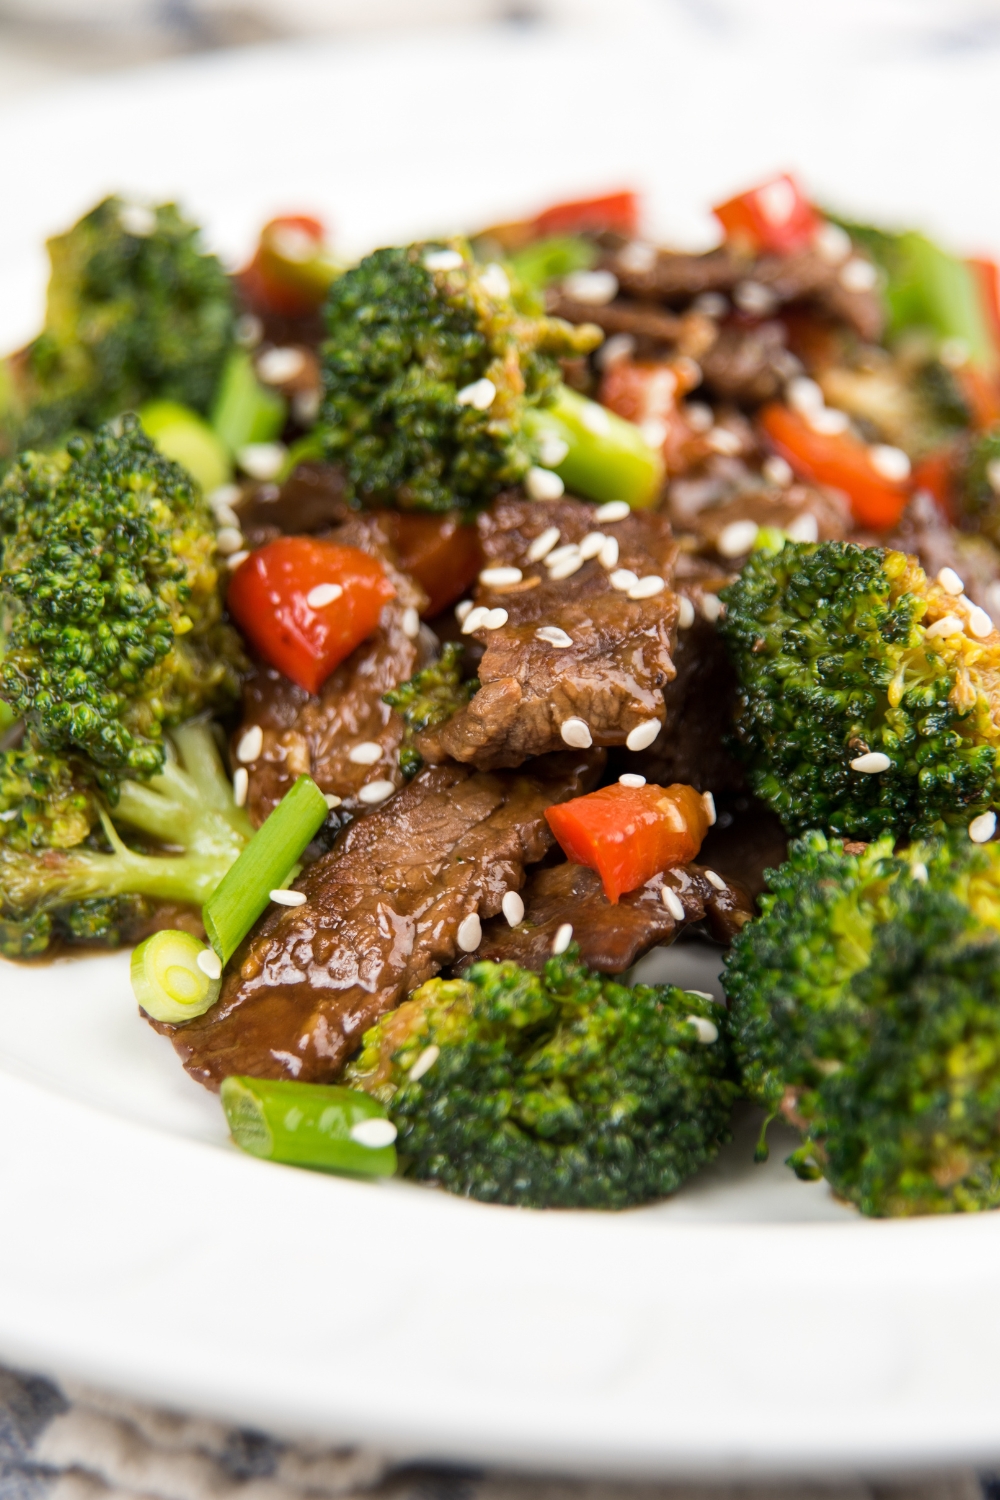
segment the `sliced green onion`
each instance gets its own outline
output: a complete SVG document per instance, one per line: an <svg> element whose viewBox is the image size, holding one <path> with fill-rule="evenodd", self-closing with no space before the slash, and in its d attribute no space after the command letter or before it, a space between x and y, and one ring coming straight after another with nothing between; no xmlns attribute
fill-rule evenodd
<svg viewBox="0 0 1000 1500"><path fill-rule="evenodd" d="M181 1024L207 1011L218 997L221 983L221 967L217 955L190 934L179 930L164 930L153 934L133 951L131 963L131 982L137 1002L152 1019L171 1024Z"/></svg>
<svg viewBox="0 0 1000 1500"><path fill-rule="evenodd" d="M235 1143L252 1155L280 1162L337 1173L388 1176L396 1171L395 1130L382 1105L366 1093L342 1087L230 1076L221 1083L221 1101Z"/></svg>
<svg viewBox="0 0 1000 1500"><path fill-rule="evenodd" d="M269 442L278 437L283 429L286 413L286 403L280 394L266 387L258 380L251 358L245 350L234 350L230 355L221 375L211 414L211 427L231 454L235 454L249 444Z"/></svg>
<svg viewBox="0 0 1000 1500"><path fill-rule="evenodd" d="M284 886L292 870L328 816L329 811L324 795L309 776L300 776L289 791L246 845L204 907L202 915L209 941L223 963L227 962L268 904L270 891Z"/></svg>
<svg viewBox="0 0 1000 1500"><path fill-rule="evenodd" d="M207 495L231 479L231 466L229 453L216 434L198 413L179 403L167 400L157 400L146 403L138 413L145 431L162 453L187 470Z"/></svg>
<svg viewBox="0 0 1000 1500"><path fill-rule="evenodd" d="M529 436L544 448L545 439L560 438L568 450L561 462L551 465L569 490L596 501L625 500L633 509L647 508L656 502L666 473L661 454L648 443L638 427L566 387L561 387L553 405L528 411L525 421Z"/></svg>

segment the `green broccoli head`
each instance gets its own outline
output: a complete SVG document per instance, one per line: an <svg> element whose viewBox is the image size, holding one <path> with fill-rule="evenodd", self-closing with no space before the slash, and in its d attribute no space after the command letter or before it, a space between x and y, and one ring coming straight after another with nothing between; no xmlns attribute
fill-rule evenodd
<svg viewBox="0 0 1000 1500"><path fill-rule="evenodd" d="M889 834L866 847L842 843L815 832L793 845L788 862L770 876L771 893L762 899L763 915L735 938L724 976L733 1046L746 1089L773 1114L780 1110L803 1134L804 1143L789 1161L802 1176L825 1175L837 1193L873 1216L970 1211L1000 1206L1000 846L956 837L915 844L896 856Z"/></svg>
<svg viewBox="0 0 1000 1500"><path fill-rule="evenodd" d="M148 210L112 197L101 202L65 234L48 242L51 267L45 328L38 338L8 362L0 388L0 458L29 447L49 447L74 426L93 427L153 397L178 401L203 412L207 411L233 338L235 314L232 284L218 259L200 249L198 228L184 219L172 203Z"/></svg>
<svg viewBox="0 0 1000 1500"><path fill-rule="evenodd" d="M22 851L70 848L84 841L98 820L98 805L92 780L84 763L44 750L27 740L21 747L0 752L0 840L9 847Z"/></svg>
<svg viewBox="0 0 1000 1500"><path fill-rule="evenodd" d="M465 647L461 642L446 642L438 659L416 673L411 679L384 694L382 700L400 712L406 726L399 753L399 764L404 775L411 778L421 767L424 760L414 744L415 736L424 729L442 723L467 704L480 685L477 679L462 680L460 669Z"/></svg>
<svg viewBox="0 0 1000 1500"><path fill-rule="evenodd" d="M327 456L344 467L352 495L405 508L438 511L487 502L498 491L521 480L534 460L524 421L526 411L552 400L559 386L558 356L588 352L602 340L599 329L517 311L501 268L476 266L466 246L418 245L378 250L332 284L325 313L328 336L322 351L324 394L319 426ZM474 395L468 388L488 379L496 392L486 404L487 386Z"/></svg>
<svg viewBox="0 0 1000 1500"><path fill-rule="evenodd" d="M727 1136L729 1107L735 1094L717 1010L702 998L669 986L627 988L580 966L575 946L563 957L549 959L541 976L510 963L475 963L460 980L432 980L364 1036L364 1051L349 1068L346 1081L383 1099L397 1127L402 1169L412 1177L437 1181L451 1191L487 1201L534 1206L622 1208L670 1193L711 1156Z"/></svg>
<svg viewBox="0 0 1000 1500"><path fill-rule="evenodd" d="M975 436L970 443L959 472L960 503L964 515L980 529L996 541L1000 539L1000 502L995 481L1000 477L1000 424Z"/></svg>
<svg viewBox="0 0 1000 1500"><path fill-rule="evenodd" d="M983 614L929 581L914 559L896 551L833 542L785 545L778 552L759 552L751 558L734 584L721 592L727 611L720 625L740 681L734 738L748 765L751 786L793 833L819 826L833 833L872 838L884 830L919 832L944 824L963 824L1000 800L998 705L1000 701L1000 637ZM869 755L888 757L887 769L852 769L852 762ZM941 633L934 627L948 619L958 626Z"/></svg>
<svg viewBox="0 0 1000 1500"><path fill-rule="evenodd" d="M162 730L208 708L228 706L238 694L242 654L237 635L223 622L212 513L184 470L160 455L133 416L124 417L119 431L109 424L91 440L72 438L65 453L53 457L25 454L0 484L0 605L10 617L6 653L0 667L0 694L43 746L56 752L79 752L92 760L108 790L120 774L148 775L163 765Z"/></svg>

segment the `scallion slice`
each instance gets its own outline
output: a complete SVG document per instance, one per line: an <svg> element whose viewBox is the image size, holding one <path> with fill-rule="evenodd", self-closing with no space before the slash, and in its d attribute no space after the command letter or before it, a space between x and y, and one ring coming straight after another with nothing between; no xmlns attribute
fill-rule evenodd
<svg viewBox="0 0 1000 1500"><path fill-rule="evenodd" d="M217 957L191 934L177 930L162 930L152 935L134 949L131 962L131 981L137 1001L151 1018L170 1024L180 1024L206 1012L219 996L221 977L212 977L211 970L219 965ZM200 966L199 959L203 954L209 972Z"/></svg>
<svg viewBox="0 0 1000 1500"><path fill-rule="evenodd" d="M382 1105L362 1091L335 1086L231 1076L222 1081L221 1099L233 1139L243 1150L266 1159L330 1172L372 1176L390 1176L396 1171L395 1130Z"/></svg>

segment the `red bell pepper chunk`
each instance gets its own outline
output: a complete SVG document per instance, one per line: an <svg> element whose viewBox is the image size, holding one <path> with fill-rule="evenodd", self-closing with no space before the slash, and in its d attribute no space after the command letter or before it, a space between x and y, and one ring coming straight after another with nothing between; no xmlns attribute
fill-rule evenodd
<svg viewBox="0 0 1000 1500"><path fill-rule="evenodd" d="M728 241L753 253L789 254L810 247L823 222L791 176L782 174L713 208Z"/></svg>
<svg viewBox="0 0 1000 1500"><path fill-rule="evenodd" d="M400 568L416 580L428 595L428 603L423 612L424 618L432 619L460 597L472 585L484 563L477 527L464 523L456 513L440 515L385 511L382 515L391 532Z"/></svg>
<svg viewBox="0 0 1000 1500"><path fill-rule="evenodd" d="M570 861L593 869L600 875L608 901L617 905L620 895L637 888L669 866L689 861L697 854L709 826L709 816L702 796L690 785L625 787L619 783L547 809L545 816L554 835Z"/></svg>
<svg viewBox="0 0 1000 1500"><path fill-rule="evenodd" d="M952 526L956 523L958 509L955 493L955 473L958 453L953 445L933 451L914 467L912 481L914 492L925 490L932 496L945 521Z"/></svg>
<svg viewBox="0 0 1000 1500"><path fill-rule="evenodd" d="M898 522L912 490L912 482L889 480L878 471L868 445L850 431L834 434L816 432L803 415L779 403L771 403L759 415L759 422L772 448L787 461L800 478L841 489L848 496L853 516L858 525L876 530L890 529Z"/></svg>
<svg viewBox="0 0 1000 1500"><path fill-rule="evenodd" d="M265 660L311 694L316 694L328 676L377 626L384 604L396 594L380 562L358 549L302 536L277 538L252 553L235 571L228 589L227 606L246 638Z"/></svg>
<svg viewBox="0 0 1000 1500"><path fill-rule="evenodd" d="M334 268L326 247L324 226L317 218L305 215L285 215L270 221L262 229L258 246L252 261L242 275L245 290L250 300L263 311L290 317L306 316L322 304L334 274Z"/></svg>
<svg viewBox="0 0 1000 1500"><path fill-rule="evenodd" d="M550 236L611 231L631 237L639 231L640 207L638 195L630 190L616 193L588 199L565 202L552 206L536 216L533 226L535 235L540 238Z"/></svg>
<svg viewBox="0 0 1000 1500"><path fill-rule="evenodd" d="M979 294L979 300L987 321L996 353L1000 357L1000 268L995 261L985 258L970 258L968 264L973 273Z"/></svg>

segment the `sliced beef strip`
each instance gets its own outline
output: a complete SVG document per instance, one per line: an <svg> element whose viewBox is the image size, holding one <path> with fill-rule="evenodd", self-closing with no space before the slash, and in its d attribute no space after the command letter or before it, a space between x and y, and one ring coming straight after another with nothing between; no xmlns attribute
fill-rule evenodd
<svg viewBox="0 0 1000 1500"><path fill-rule="evenodd" d="M390 780L398 789L404 780L397 761L404 728L402 717L382 701L382 694L414 675L431 657L434 642L426 631L412 638L404 628L407 608L421 609L425 596L416 584L394 567L385 525L378 516L358 516L332 534L330 539L380 558L397 590L396 597L384 606L378 628L327 679L317 696L310 695L274 669L260 663L244 686L242 722L232 738L234 760L247 729L259 725L263 732L262 752L246 766L249 773L248 811L253 823L260 824L300 774L311 774L323 792L342 798L342 817L369 811L358 795L365 783ZM364 742L379 744L380 756L374 763L356 764L350 760L351 749Z"/></svg>
<svg viewBox="0 0 1000 1500"><path fill-rule="evenodd" d="M573 940L579 944L581 961L589 967L611 975L624 972L653 945L671 943L687 926L707 920L713 937L726 944L754 914L750 897L737 885L724 882L721 891L708 878L701 865L673 866L611 905L604 894L599 875L584 866L566 863L535 871L524 889L525 913L523 921L513 928L501 916L484 924L483 939L477 952L460 960L455 969L460 972L479 959L515 962L525 968L540 971L550 956L558 929L568 922L573 928ZM674 892L684 909L683 919L676 919L665 905L661 895L665 884Z"/></svg>
<svg viewBox="0 0 1000 1500"><path fill-rule="evenodd" d="M951 567L965 583L965 594L995 619L1000 621L1000 553L990 540L982 535L961 532L947 524L930 493L918 491L907 507L897 531L893 536L874 539L879 545L887 545L917 556L929 578L934 579L943 568Z"/></svg>
<svg viewBox="0 0 1000 1500"><path fill-rule="evenodd" d="M765 890L764 871L782 864L787 856L788 837L777 817L753 796L741 795L719 801L717 823L709 830L699 854L699 859L728 881L739 884L756 900Z"/></svg>
<svg viewBox="0 0 1000 1500"><path fill-rule="evenodd" d="M784 530L803 526L807 517L812 517L812 537L807 530L801 533L801 539L842 540L851 530L850 512L845 498L840 492L823 487L795 483L785 488L769 485L757 474L748 471L745 481L731 488L734 493L705 506L697 505L697 490L685 489L683 480L670 487L670 510L675 526L690 530L698 539L699 550L707 554L715 554L723 533L734 522L749 520L761 527L772 527ZM730 556L721 557L721 567L737 571L742 566L743 556ZM694 502L685 507L686 495Z"/></svg>
<svg viewBox="0 0 1000 1500"><path fill-rule="evenodd" d="M480 517L480 531L487 567L510 564L522 570L522 580L506 588L478 586L475 603L507 611L507 622L499 628L472 633L485 650L477 671L482 686L465 709L417 738L418 748L429 763L448 757L486 769L520 765L526 758L562 748L561 726L572 717L584 720L597 746L621 745L636 725L664 717L664 690L674 674L672 655L678 604L670 586L676 552L668 520L659 513L636 512L619 522L600 525L593 507L578 501L536 502L506 497ZM652 597L633 601L610 584L610 572L595 557L567 578L552 582L545 564L528 561L531 543L551 526L559 529L561 545L581 541L588 532L601 531L619 542L616 568L663 578L668 586ZM563 649L537 637L541 627L557 627L573 642Z"/></svg>
<svg viewBox="0 0 1000 1500"><path fill-rule="evenodd" d="M341 470L334 466L316 462L301 463L281 486L271 483L248 486L235 506L247 547L254 549L282 534L293 535L323 531L348 521L352 513L344 497L345 481Z"/></svg>
<svg viewBox="0 0 1000 1500"><path fill-rule="evenodd" d="M296 883L307 903L295 908L272 907L243 947L211 1012L181 1027L157 1026L169 1035L189 1074L213 1090L231 1073L319 1082L334 1080L370 1025L457 956L459 924L473 912L485 919L498 913L505 892L523 885L525 866L538 861L553 844L544 809L591 789L604 763L600 752L560 754L535 763L529 772L485 774L452 764L423 770L392 800L344 832L331 852L308 868Z"/></svg>
<svg viewBox="0 0 1000 1500"><path fill-rule="evenodd" d="M716 397L752 405L757 405L778 396L788 376L791 358L785 343L785 331L779 322L768 321L748 326L731 323L722 328L718 337L700 359L705 388Z"/></svg>

